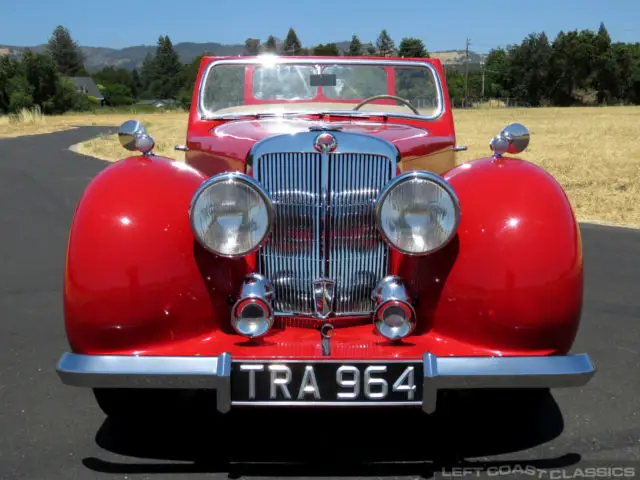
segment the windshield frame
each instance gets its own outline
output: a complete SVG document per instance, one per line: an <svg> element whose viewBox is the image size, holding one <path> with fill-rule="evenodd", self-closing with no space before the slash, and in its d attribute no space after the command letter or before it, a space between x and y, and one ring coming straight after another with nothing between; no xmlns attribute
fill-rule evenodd
<svg viewBox="0 0 640 480"><path fill-rule="evenodd" d="M203 73L198 88L198 114L201 120L219 120L241 118L251 116L263 116L272 117L317 114L358 117L366 117L379 116L427 121L438 120L446 111L441 77L433 64L427 61L375 59L322 57L286 57L266 54L255 57L221 58L210 62ZM267 65L275 64L321 65L360 65L396 67L418 67L427 68L433 76L437 99L437 107L434 114L428 115L417 115L409 110L407 113L368 110L364 111L346 110L303 110L284 113L265 112L264 105L257 105L255 110L238 113L217 114L213 111L208 110L204 102L204 89L212 69L219 65Z"/></svg>

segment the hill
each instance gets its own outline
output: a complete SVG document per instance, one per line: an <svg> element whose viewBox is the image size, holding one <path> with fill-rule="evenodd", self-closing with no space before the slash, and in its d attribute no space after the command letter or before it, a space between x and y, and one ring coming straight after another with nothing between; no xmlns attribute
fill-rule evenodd
<svg viewBox="0 0 640 480"><path fill-rule="evenodd" d="M91 73L107 66L112 66L129 70L140 68L146 56L155 54L156 45L139 45L118 49L103 47L94 47L80 46L85 56L85 66ZM235 56L244 54L244 44L201 43L186 42L173 45L183 63L188 63L198 56L205 52L223 56ZM430 52L432 57L440 58L444 65L452 66L460 65L464 59L465 52L460 50L438 52ZM20 56L24 50L43 51L47 46L43 44L32 47L24 47L4 45L0 45L0 55ZM478 65L482 56L470 51L471 64ZM347 49L350 41L335 42L341 52Z"/></svg>

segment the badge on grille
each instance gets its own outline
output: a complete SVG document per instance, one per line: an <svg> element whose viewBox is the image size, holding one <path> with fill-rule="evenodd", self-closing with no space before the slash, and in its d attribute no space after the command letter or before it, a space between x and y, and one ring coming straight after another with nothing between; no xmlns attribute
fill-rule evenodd
<svg viewBox="0 0 640 480"><path fill-rule="evenodd" d="M329 314L333 312L333 308L335 289L335 281L327 278L324 278L313 281L314 290L315 310L317 315L322 318L326 318Z"/></svg>
<svg viewBox="0 0 640 480"><path fill-rule="evenodd" d="M325 132L317 136L314 142L314 147L318 152L323 153L329 153L335 151L338 145L335 136L330 133Z"/></svg>

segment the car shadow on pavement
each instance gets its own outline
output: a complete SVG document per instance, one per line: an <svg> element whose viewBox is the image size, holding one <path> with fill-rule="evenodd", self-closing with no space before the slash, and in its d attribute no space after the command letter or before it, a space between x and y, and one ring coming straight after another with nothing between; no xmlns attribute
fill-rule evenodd
<svg viewBox="0 0 640 480"><path fill-rule="evenodd" d="M106 419L96 435L96 442L103 450L130 458L120 462L90 457L83 460L85 467L96 472L115 474L136 474L227 473L231 479L246 476L390 476L418 475L427 478L451 468L487 468L514 465L543 469L568 467L581 461L580 454L568 452L558 457L531 460L531 455L522 454L524 459L503 461L469 461L464 459L502 455L529 449L556 438L563 430L563 417L552 395L545 391L529 394L501 394L477 391L470 395L457 396L439 401L437 414L429 416L418 410L389 409L343 410L256 409L234 410L226 415L215 414L215 401L203 410L204 405L175 412L167 412L167 417L126 422Z"/></svg>

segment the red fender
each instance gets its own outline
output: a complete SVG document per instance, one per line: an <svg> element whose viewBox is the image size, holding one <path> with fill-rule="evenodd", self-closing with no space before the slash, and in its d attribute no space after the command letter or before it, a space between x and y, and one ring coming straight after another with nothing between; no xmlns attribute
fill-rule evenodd
<svg viewBox="0 0 640 480"><path fill-rule="evenodd" d="M185 164L160 157L137 156L124 159L107 167L87 187L77 207L69 235L64 285L64 305L66 330L72 350L79 353L98 353L124 349L142 350L150 344L158 345L205 334L221 328L216 312L228 310L228 294L235 293L247 268L245 261L229 261L206 254L194 239L189 221L189 206L194 193L207 177ZM210 263L216 261L214 276Z"/></svg>
<svg viewBox="0 0 640 480"><path fill-rule="evenodd" d="M428 257L400 260L399 270L419 294L419 314L424 320L422 327L436 337L451 338L480 347L495 350L545 351L563 354L571 348L579 325L583 291L583 264L580 231L567 197L559 183L543 169L529 162L512 158L497 159L486 158L459 165L443 175L457 193L461 207L461 216L457 237L444 249Z"/></svg>
<svg viewBox="0 0 640 480"><path fill-rule="evenodd" d="M78 205L69 237L64 290L65 321L72 350L79 353L147 352L184 354L199 352L208 341L216 339L241 350L243 339L228 335L229 298L235 295L245 273L252 271L254 259L228 260L208 254L195 241L189 223L188 210L193 194L207 177L189 166L159 157L130 157L108 167L90 183ZM423 342L414 336L416 348L462 355L482 351L530 354L567 353L578 329L582 300L582 256L579 230L565 193L549 174L531 163L514 159L481 159L457 167L444 174L459 196L462 213L457 237L446 248L425 257L402 257L395 254L394 271L404 277L417 299ZM353 329L353 340L369 338L368 327ZM384 354L402 354L400 347ZM404 355L414 355L409 345Z"/></svg>

